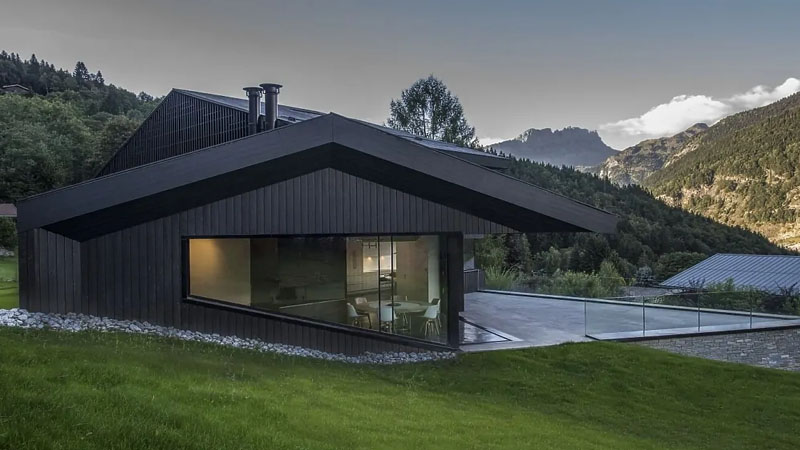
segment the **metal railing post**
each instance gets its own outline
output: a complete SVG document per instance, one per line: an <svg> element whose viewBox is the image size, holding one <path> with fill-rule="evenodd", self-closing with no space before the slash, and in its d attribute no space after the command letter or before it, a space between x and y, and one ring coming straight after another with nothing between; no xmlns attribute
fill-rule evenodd
<svg viewBox="0 0 800 450"><path fill-rule="evenodd" d="M696 298L697 312L697 331L699 332L701 328L701 318L700 301L700 297L698 293Z"/></svg>
<svg viewBox="0 0 800 450"><path fill-rule="evenodd" d="M642 336L646 336L646 317L645 302L645 298L646 297L642 296Z"/></svg>
<svg viewBox="0 0 800 450"><path fill-rule="evenodd" d="M587 336L588 336L587 314L587 301L585 300L583 301L584 311L584 335Z"/></svg>

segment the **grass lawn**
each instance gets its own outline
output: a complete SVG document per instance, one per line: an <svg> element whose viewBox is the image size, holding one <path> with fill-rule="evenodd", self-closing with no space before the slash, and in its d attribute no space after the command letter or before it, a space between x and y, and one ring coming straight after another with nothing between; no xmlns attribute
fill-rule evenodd
<svg viewBox="0 0 800 450"><path fill-rule="evenodd" d="M8 309L18 307L19 301L18 302L17 275L17 261L15 257L0 257L0 309Z"/></svg>
<svg viewBox="0 0 800 450"><path fill-rule="evenodd" d="M276 356L209 345L117 333L71 333L0 328L0 448L121 449L318 449L423 449L565 448L596 449L704 448L709 449L800 448L800 374L681 357L625 344L602 343L574 344L547 348L463 355L456 361L393 367L368 367Z"/></svg>

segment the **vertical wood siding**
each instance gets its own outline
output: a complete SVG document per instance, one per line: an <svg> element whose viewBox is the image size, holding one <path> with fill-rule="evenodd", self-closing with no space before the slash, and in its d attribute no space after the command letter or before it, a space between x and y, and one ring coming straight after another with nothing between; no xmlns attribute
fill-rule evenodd
<svg viewBox="0 0 800 450"><path fill-rule="evenodd" d="M172 92L166 97L133 135L118 151L97 175L104 175L233 140L247 135L247 113L242 111L205 101L176 92Z"/></svg>
<svg viewBox="0 0 800 450"><path fill-rule="evenodd" d="M257 338L269 341L306 346L337 353L356 354L368 351L413 351L419 348L371 337L357 336L345 332L278 318L255 315L182 301L183 237L218 235L248 235L448 233L447 248L459 252L462 234L512 232L508 228L426 200L332 169L324 169L315 172L79 243L42 229L20 233L20 275L22 306L32 310L50 312L74 312L142 321L206 332ZM451 269L450 320L457 320L457 313L463 306L462 254L449 258Z"/></svg>

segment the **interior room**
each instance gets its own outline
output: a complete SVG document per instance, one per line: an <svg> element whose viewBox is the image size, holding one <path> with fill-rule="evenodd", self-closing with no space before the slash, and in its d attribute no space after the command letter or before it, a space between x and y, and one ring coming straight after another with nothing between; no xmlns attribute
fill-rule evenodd
<svg viewBox="0 0 800 450"><path fill-rule="evenodd" d="M196 297L382 332L398 334L439 342L446 341L446 260L437 235L403 235L399 236L208 238L189 239L189 296Z"/></svg>

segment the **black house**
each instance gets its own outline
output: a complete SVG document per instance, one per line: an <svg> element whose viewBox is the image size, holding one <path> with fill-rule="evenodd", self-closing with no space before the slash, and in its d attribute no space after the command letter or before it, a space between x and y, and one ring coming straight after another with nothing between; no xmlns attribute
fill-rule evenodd
<svg viewBox="0 0 800 450"><path fill-rule="evenodd" d="M250 337L350 354L375 351L457 347L459 339L458 315L463 309L463 236L496 233L574 231L613 232L617 219L608 213L504 175L505 158L422 138L338 115L278 105L278 84L246 89L249 99L240 99L174 89L94 179L26 199L18 204L20 306L34 311L88 314L143 321L199 331Z"/></svg>

